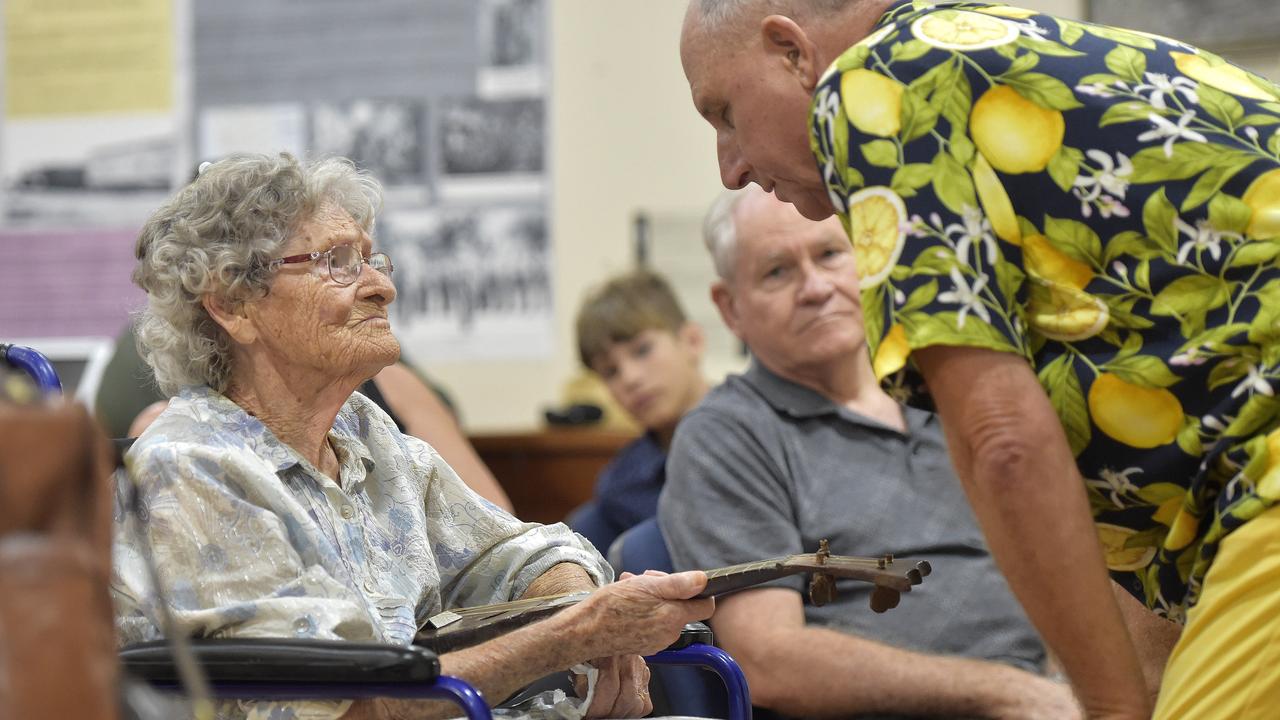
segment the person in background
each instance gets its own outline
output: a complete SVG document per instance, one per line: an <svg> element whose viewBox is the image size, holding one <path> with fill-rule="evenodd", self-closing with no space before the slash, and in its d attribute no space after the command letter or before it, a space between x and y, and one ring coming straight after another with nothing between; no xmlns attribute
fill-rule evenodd
<svg viewBox="0 0 1280 720"><path fill-rule="evenodd" d="M667 451L680 418L700 401L709 388L700 368L705 344L702 329L687 318L668 282L649 270L640 270L613 278L591 293L581 307L576 322L579 356L584 366L599 376L616 402L644 429L644 434L619 452L600 473L593 499L571 515L568 524L604 553L621 533L656 514L658 497L664 483Z"/></svg>
<svg viewBox="0 0 1280 720"><path fill-rule="evenodd" d="M643 657L672 643L686 623L712 614L713 600L691 600L707 583L704 573L633 576L614 582L610 567L593 548L565 526L524 523L477 496L428 443L399 431L388 415L355 389L397 359L401 348L391 330L387 307L396 299L391 258L373 250L371 233L381 201L381 185L346 159L330 158L304 164L284 154L235 156L216 162L154 213L140 233L134 279L148 294L136 327L140 345L170 406L134 442L116 479L112 589L119 640L125 645L162 636L162 606L179 632L216 637L289 637L410 644L424 620L444 610L591 589L584 601L491 641L440 655L442 672L465 679L496 703L532 680L590 661L600 672L588 675L590 705L556 710L555 717L643 716L652 709ZM324 703L263 703L222 706L228 717L425 718L447 711L438 703L392 700Z"/></svg>
<svg viewBox="0 0 1280 720"><path fill-rule="evenodd" d="M909 0L692 0L682 29L681 58L697 111L714 129L722 182L732 189L754 182L816 220L838 215L855 251L868 344L878 379L916 405L934 404L943 418L952 459L993 553L1025 608L1065 668L1091 718L1143 718L1161 718L1275 718L1280 711L1280 664L1274 660L1280 628L1280 298L1280 87L1207 51L1178 40L985 2L913 2Z"/></svg>
<svg viewBox="0 0 1280 720"><path fill-rule="evenodd" d="M1065 720L1079 716L1068 685L1043 678L1044 647L992 560L951 467L940 422L934 414L902 406L876 384L864 339L853 255L838 221L812 222L773 196L754 188L723 195L709 211L704 235L719 277L711 294L727 326L751 350L750 368L715 387L681 422L670 451L667 483L659 504L659 522L676 569L717 567L816 550L824 538L836 554L877 556L887 552L933 563L932 575L888 614L875 615L868 608L870 587L843 587L835 601L820 607L805 602L803 578L790 578L722 598L711 621L717 640L744 668L755 704L787 717L946 717Z"/></svg>

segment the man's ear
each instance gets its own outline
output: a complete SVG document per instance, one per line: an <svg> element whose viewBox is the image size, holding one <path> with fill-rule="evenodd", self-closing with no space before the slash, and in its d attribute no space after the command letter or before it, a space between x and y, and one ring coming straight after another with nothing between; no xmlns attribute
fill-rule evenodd
<svg viewBox="0 0 1280 720"><path fill-rule="evenodd" d="M764 50L771 59L777 59L783 62L785 67L801 84L804 90L811 93L814 89L824 68L818 66L818 50L816 45L796 22L790 18L780 15L769 15L762 20L760 29Z"/></svg>
<svg viewBox="0 0 1280 720"><path fill-rule="evenodd" d="M248 303L229 301L211 294L205 294L201 299L202 305L213 320L235 341L242 344L252 343L257 337L257 328L248 316Z"/></svg>
<svg viewBox="0 0 1280 720"><path fill-rule="evenodd" d="M739 329L739 318L735 302L732 293L725 282L721 280L714 283L711 289L711 298L715 304L725 325L741 340L743 339Z"/></svg>

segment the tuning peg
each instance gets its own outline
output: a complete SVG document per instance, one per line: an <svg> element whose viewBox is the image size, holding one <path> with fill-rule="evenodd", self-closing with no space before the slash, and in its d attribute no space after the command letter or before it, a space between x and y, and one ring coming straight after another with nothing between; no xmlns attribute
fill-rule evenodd
<svg viewBox="0 0 1280 720"><path fill-rule="evenodd" d="M882 613L894 608L900 603L900 593L892 588L881 586L876 586L870 597L870 606L873 611L877 613Z"/></svg>
<svg viewBox="0 0 1280 720"><path fill-rule="evenodd" d="M930 575L932 570L931 565L928 561L922 560L916 563L916 568L922 577Z"/></svg>

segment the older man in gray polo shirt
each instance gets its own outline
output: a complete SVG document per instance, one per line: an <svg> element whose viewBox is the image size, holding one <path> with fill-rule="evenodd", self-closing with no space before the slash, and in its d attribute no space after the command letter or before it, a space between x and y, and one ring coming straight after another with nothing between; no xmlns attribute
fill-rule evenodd
<svg viewBox="0 0 1280 720"><path fill-rule="evenodd" d="M677 569L717 567L761 558L811 551L826 537L837 554L873 555L888 552L932 561L935 573L888 614L875 616L868 608L868 586L842 586L838 601L818 608L805 601L799 577L722 598L712 622L719 642L744 666L756 704L789 716L931 716L1062 719L1080 717L1068 686L1042 677L1045 649L992 560L951 466L937 416L901 405L878 387L864 340L856 272L850 246L837 219L814 223L754 185L720 199L708 218L706 236L720 278L711 292L725 322L752 350L751 368L714 389L679 425L670 454L658 517Z"/></svg>

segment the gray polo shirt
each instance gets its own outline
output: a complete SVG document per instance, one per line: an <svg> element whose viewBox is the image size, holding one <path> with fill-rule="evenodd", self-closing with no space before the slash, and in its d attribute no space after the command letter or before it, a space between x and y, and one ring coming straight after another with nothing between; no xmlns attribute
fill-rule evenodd
<svg viewBox="0 0 1280 720"><path fill-rule="evenodd" d="M934 570L921 586L904 595L898 607L878 616L869 609L870 585L840 581L838 600L821 608L805 602L806 621L912 650L1003 661L1029 670L1041 667L1044 647L992 560L950 462L938 417L930 413L905 407L906 434L837 405L809 389L785 380L754 361L745 374L731 376L680 422L668 460L667 481L659 503L659 521L677 570L714 568L753 560L817 550L819 540L829 538L832 553L848 555L893 555L930 560ZM773 584L803 591L806 579L796 575Z"/></svg>

